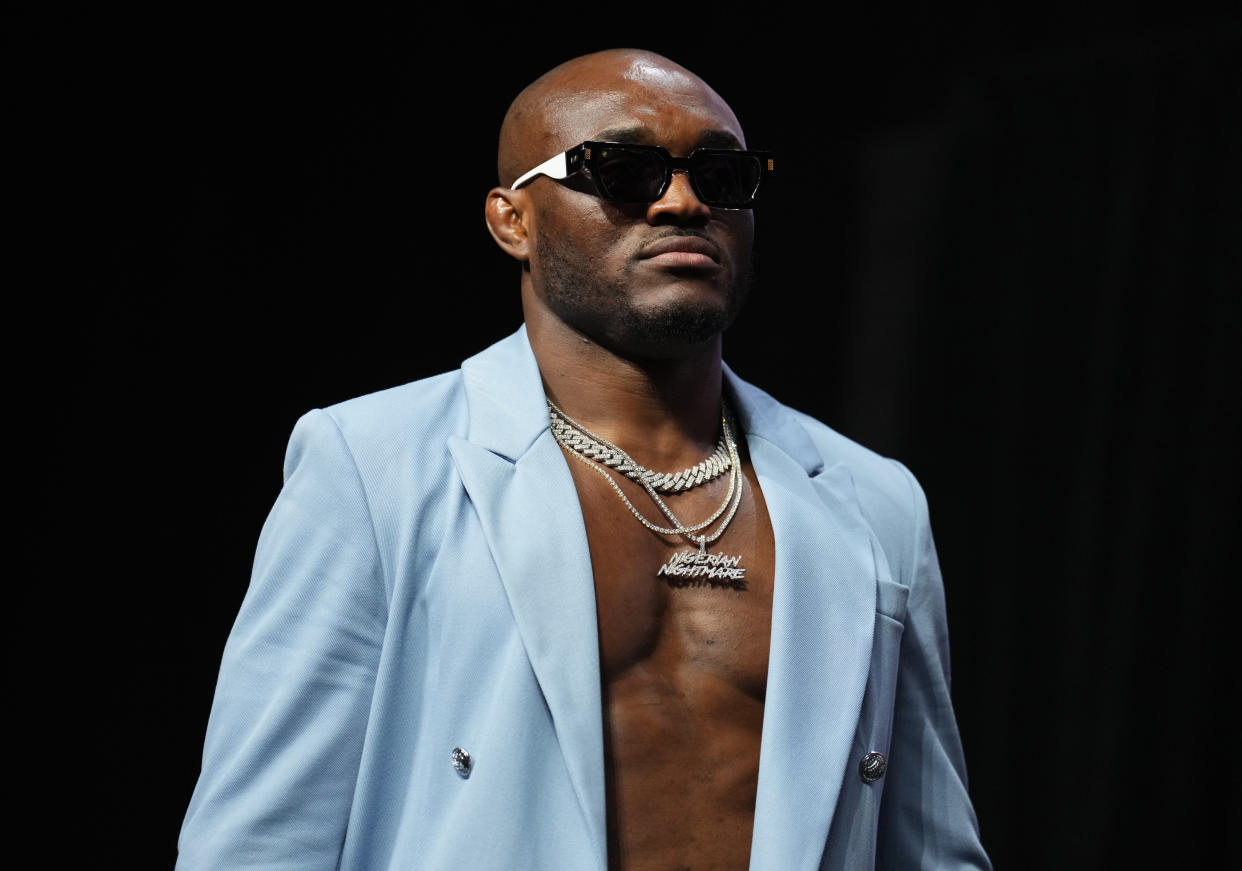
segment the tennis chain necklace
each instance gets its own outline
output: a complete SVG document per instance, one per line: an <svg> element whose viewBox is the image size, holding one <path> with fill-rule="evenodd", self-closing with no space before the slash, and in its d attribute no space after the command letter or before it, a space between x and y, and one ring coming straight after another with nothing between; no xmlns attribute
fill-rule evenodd
<svg viewBox="0 0 1242 871"><path fill-rule="evenodd" d="M676 475L654 473L634 461L625 451L573 420L549 399L550 431L567 453L602 476L632 514L644 527L659 535L681 535L699 547L675 553L656 572L656 577L665 577L672 586L710 586L746 590L745 569L740 566L741 556L707 553L707 547L722 536L735 515L740 504L745 481L728 414L722 407L721 433L716 452L707 460ZM685 482L671 492L683 492L726 471L730 473L729 487L723 503L704 521L688 526L679 520L657 492L656 481ZM640 483L674 527L663 527L651 522L632 504L607 469L613 468ZM694 535L720 518L725 515L714 532ZM712 464L723 446L725 457Z"/></svg>

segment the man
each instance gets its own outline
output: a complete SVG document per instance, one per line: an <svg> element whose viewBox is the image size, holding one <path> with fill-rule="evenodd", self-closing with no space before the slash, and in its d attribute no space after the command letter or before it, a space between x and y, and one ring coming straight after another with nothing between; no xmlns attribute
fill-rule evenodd
<svg viewBox="0 0 1242 871"><path fill-rule="evenodd" d="M181 836L180 868L652 869L985 868L951 705L942 591L922 493L911 475L736 378L721 362L721 333L738 312L747 284L755 199L776 159L748 151L734 112L702 80L666 58L628 49L572 59L531 84L512 104L500 132L499 186L487 195L486 223L500 247L520 262L525 328L449 373L305 415L291 439L284 487L260 538L251 587L226 649L199 782Z"/></svg>

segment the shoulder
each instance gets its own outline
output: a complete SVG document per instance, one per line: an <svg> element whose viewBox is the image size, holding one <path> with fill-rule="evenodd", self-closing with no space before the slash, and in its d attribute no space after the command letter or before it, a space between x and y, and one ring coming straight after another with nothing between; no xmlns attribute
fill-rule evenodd
<svg viewBox="0 0 1242 871"><path fill-rule="evenodd" d="M742 379L726 367L726 380L748 436L767 439L793 456L813 475L840 467L852 481L865 513L878 516L906 515L922 506L923 495L916 479L900 462L884 456L845 436L827 424L782 402L756 386Z"/></svg>
<svg viewBox="0 0 1242 871"><path fill-rule="evenodd" d="M505 428L515 410L533 404L540 425L546 425L546 410L543 405L541 379L523 328L478 352L452 371L357 397L319 411L334 424L359 461L387 465L400 456L430 461L447 455L447 445L452 436L467 437L480 417L494 416L502 419L497 426Z"/></svg>
<svg viewBox="0 0 1242 871"><path fill-rule="evenodd" d="M726 370L728 381L749 438L759 437L772 442L798 461L813 478L825 475L847 482L860 512L888 551L904 551L927 525L927 507L922 489L913 474L898 461L882 455L847 437L825 423L778 400Z"/></svg>
<svg viewBox="0 0 1242 871"><path fill-rule="evenodd" d="M467 414L461 371L459 369L350 399L323 409L352 449L364 455L377 454L383 456L410 446L442 442L449 436L465 429Z"/></svg>
<svg viewBox="0 0 1242 871"><path fill-rule="evenodd" d="M924 550L932 541L930 522L925 494L915 476L899 461L882 455L841 434L827 425L804 413L789 409L790 413L807 435L823 460L823 474L834 474L849 481L860 513L886 555L893 577L908 586L920 575L919 567L925 562Z"/></svg>
<svg viewBox="0 0 1242 871"><path fill-rule="evenodd" d="M303 469L350 480L365 493L365 501L373 511L390 511L395 503L419 500L443 486L452 468L446 445L451 436L465 430L467 416L460 369L351 399L303 414L294 428L286 453L284 472L286 484Z"/></svg>
<svg viewBox="0 0 1242 871"><path fill-rule="evenodd" d="M896 459L882 455L847 437L820 421L800 411L789 409L823 457L825 468L843 464L849 472L865 512L871 519L894 515L907 515L925 510L925 501L921 486L908 468Z"/></svg>

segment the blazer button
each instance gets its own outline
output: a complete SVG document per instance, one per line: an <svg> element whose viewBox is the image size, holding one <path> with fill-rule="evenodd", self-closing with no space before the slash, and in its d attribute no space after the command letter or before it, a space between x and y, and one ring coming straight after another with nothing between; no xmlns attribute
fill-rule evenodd
<svg viewBox="0 0 1242 871"><path fill-rule="evenodd" d="M859 767L859 773L862 780L867 783L873 783L882 777L887 769L887 761L884 755L877 751L871 751L862 758Z"/></svg>
<svg viewBox="0 0 1242 871"><path fill-rule="evenodd" d="M470 754L463 747L458 746L453 749L451 755L451 759L453 767L462 778L469 778L472 768L472 760Z"/></svg>

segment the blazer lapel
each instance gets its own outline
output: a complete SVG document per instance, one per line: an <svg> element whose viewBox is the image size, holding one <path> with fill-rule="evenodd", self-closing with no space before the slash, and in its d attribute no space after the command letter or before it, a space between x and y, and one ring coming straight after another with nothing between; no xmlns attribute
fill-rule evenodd
<svg viewBox="0 0 1242 871"><path fill-rule="evenodd" d="M726 369L726 377L766 502L774 532L776 552L771 644L751 859L751 869L818 869L851 753L869 670L874 622L876 571L869 527L862 517L847 469L840 465L824 470L822 457L794 416L768 396L743 382Z"/></svg>
<svg viewBox="0 0 1242 871"><path fill-rule="evenodd" d="M583 519L570 472L547 426L547 411L538 368L523 330L462 364L471 420L467 439L451 438L449 446L460 476L474 506L509 601L517 628L550 712L564 759L595 848L600 869L606 867L605 804L601 700L596 608L591 562Z"/></svg>
<svg viewBox="0 0 1242 871"><path fill-rule="evenodd" d="M771 647L750 868L815 869L820 861L851 751L869 668L876 590L871 533L859 509L848 472L842 465L824 470L822 458L794 416L779 403L737 378L726 366L725 377L765 497L775 535L776 555ZM524 645L552 717L563 756L602 868L607 864L604 770L596 604L589 549L579 503L568 466L547 428L547 412L537 364L523 330L462 364L469 407L468 437L450 439L449 449L479 518Z"/></svg>

